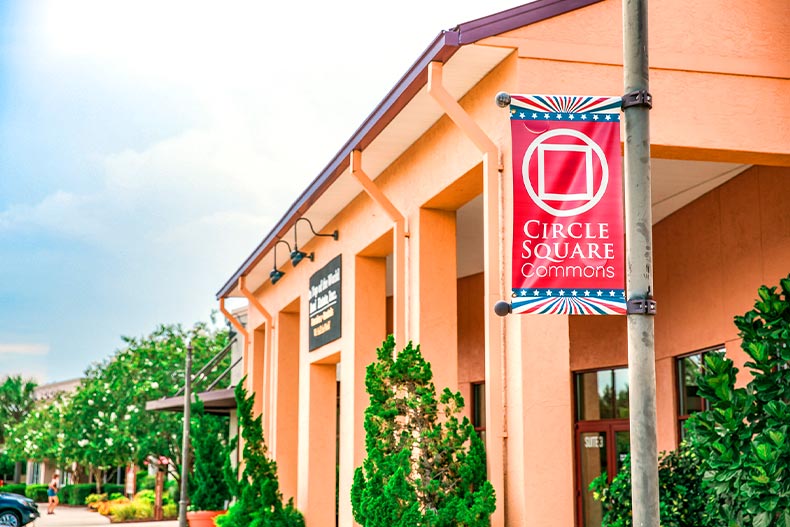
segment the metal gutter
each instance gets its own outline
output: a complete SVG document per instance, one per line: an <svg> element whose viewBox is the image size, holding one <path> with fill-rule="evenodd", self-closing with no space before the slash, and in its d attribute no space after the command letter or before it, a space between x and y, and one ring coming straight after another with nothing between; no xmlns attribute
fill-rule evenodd
<svg viewBox="0 0 790 527"><path fill-rule="evenodd" d="M349 161L352 151L366 149L411 100L427 83L427 71L431 62L447 62L461 46L471 43L596 3L603 0L537 0L537 1L458 25L453 29L441 32L413 64L329 163L292 205L270 232L215 295L217 299L225 297L237 286L239 278L243 276L268 253L276 242L291 228L298 217L305 213L349 166Z"/></svg>
<svg viewBox="0 0 790 527"><path fill-rule="evenodd" d="M601 0L540 0L537 1L461 24L456 28L459 32L459 45L465 45L470 44L489 37L500 34L587 6L603 1Z"/></svg>

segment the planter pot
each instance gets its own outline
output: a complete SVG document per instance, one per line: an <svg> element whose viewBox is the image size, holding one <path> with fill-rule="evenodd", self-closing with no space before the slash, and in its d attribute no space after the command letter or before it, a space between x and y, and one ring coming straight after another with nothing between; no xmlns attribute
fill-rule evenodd
<svg viewBox="0 0 790 527"><path fill-rule="evenodd" d="M189 527L215 527L214 520L215 517L225 514L227 511L221 510L223 511L201 511L187 512L186 516Z"/></svg>

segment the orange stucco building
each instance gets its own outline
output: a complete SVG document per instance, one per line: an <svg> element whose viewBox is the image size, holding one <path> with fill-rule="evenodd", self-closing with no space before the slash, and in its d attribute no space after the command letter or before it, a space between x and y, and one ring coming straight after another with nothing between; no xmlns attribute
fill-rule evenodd
<svg viewBox="0 0 790 527"><path fill-rule="evenodd" d="M591 478L608 468L610 473L628 449L628 393L626 321L624 316L495 315L491 306L510 297L513 177L508 112L493 104L496 92L619 95L623 92L621 3L617 0L538 0L533 3L461 25L440 34L220 290L217 298L246 297L249 302L245 367L286 497L293 497L311 527L353 524L349 494L354 470L364 458L365 368L387 333L394 333L399 344L415 340L432 363L437 386L461 390L474 425L485 435L489 476L498 495L492 526L548 525L570 527L600 525L600 512L585 489ZM745 361L731 317L750 309L759 284L775 284L790 271L790 128L785 123L790 116L790 4L782 0L735 4L667 0L650 5L651 130L656 358L659 449L676 448L685 416L704 405L688 381L703 351L721 348L739 364ZM295 265L288 259L296 238L306 257ZM310 316L325 307L331 314Z"/></svg>

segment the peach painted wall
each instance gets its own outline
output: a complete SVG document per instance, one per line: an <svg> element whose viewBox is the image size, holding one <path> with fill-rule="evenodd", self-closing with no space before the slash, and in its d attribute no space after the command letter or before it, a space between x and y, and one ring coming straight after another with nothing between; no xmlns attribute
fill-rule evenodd
<svg viewBox="0 0 790 527"><path fill-rule="evenodd" d="M674 357L718 345L725 345L729 356L741 367L745 360L732 318L751 308L760 284L778 285L778 280L790 273L790 211L782 197L790 194L790 168L757 166L750 169L654 225L654 281L658 310L655 322L656 363L658 392L659 448L664 451L677 445L677 411ZM627 364L627 348L625 320L618 317L571 317L571 371L621 366ZM742 375L739 383L747 382Z"/></svg>
<svg viewBox="0 0 790 527"><path fill-rule="evenodd" d="M458 319L458 388L464 398L466 404L465 413L471 420L472 410L471 383L485 381L485 343L484 320L485 313L484 294L484 275L481 273L457 279Z"/></svg>
<svg viewBox="0 0 790 527"><path fill-rule="evenodd" d="M679 158L790 165L788 128L782 122L789 112L786 50L790 48L785 21L788 3L783 0L766 0L759 9L727 8L709 0L690 6L677 0L651 3L652 90L657 105L651 113L654 154ZM733 331L727 328L733 314L749 308L756 286L785 274L790 260L790 222L786 210L788 170L757 167L655 225L656 295L659 302L656 332L660 448L669 448L675 444L673 355L724 342L729 350L738 347ZM305 314L308 277L337 254L343 254L343 338L310 353L305 338L299 340L298 411L288 416L277 412L277 427L299 428L297 502L308 514L308 525L323 524L317 518L334 497L333 472L318 459L332 457L327 448L330 408L321 401L331 393L334 363L341 363L341 525L351 525L346 492L364 441L362 432L364 365L371 359L362 353L387 330L381 262L365 262L377 293L366 294L364 280L355 280L355 258L392 229L392 222L368 196L362 193L348 204L338 204L338 212L324 230L340 229L340 240L314 239L302 249L315 252L317 261L282 267L288 274L274 287L266 281L254 294L274 317L297 299ZM571 371L626 364L624 319L551 318L539 321L513 319L505 321L507 372L491 372L497 383L506 380L507 429L486 431L506 454L489 461L508 477L497 498L511 525L546 524L553 511L563 515L551 525L573 525L573 453ZM425 213L427 207L449 212L461 205L445 193L480 167L481 154L447 117L441 118L374 181L416 230L408 245L407 336L430 341L432 367L464 385L480 368L467 342L478 341L467 334L464 285L454 282L454 263L432 273L425 259L449 250L454 255L454 225L449 214ZM509 125L505 115L491 103L496 92L620 93L622 89L620 2L611 0L493 38L481 44L510 47L516 51L463 97L460 102L504 154L503 186L506 200L512 195ZM436 314L437 295L457 295L458 306ZM677 291L696 291L712 303L701 309ZM364 298L376 306L375 321L365 320L357 302ZM262 393L288 378L274 370L262 382ZM505 237L509 239L512 216L505 204ZM492 324L488 304L483 298L482 322ZM250 327L259 327L262 317L252 312ZM300 317L299 332L307 336L306 317ZM770 102L772 112L752 112ZM706 93L706 98L689 98L688 93ZM486 270L497 277L503 268ZM507 270L509 255L501 257ZM451 343L438 353L441 342ZM732 103L733 92L742 95Z"/></svg>
<svg viewBox="0 0 790 527"><path fill-rule="evenodd" d="M756 8L749 4L724 6L716 0L689 3L682 0L664 0L649 4L650 89L655 103L651 115L651 149L655 156L790 165L790 129L784 125L785 116L790 115L790 61L786 58L790 45L790 29L785 22L790 16L790 4L784 0L765 0ZM486 44L516 47L521 61L518 86L521 90L542 93L582 93L619 94L622 90L622 6L620 1L605 1L488 39ZM770 103L771 111L754 111ZM736 119L733 115L748 115L749 119ZM690 97L692 93L705 96Z"/></svg>

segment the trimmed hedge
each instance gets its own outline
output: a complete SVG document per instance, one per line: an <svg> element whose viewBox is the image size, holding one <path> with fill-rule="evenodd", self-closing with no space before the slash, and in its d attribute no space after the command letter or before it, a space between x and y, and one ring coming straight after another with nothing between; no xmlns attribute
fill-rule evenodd
<svg viewBox="0 0 790 527"><path fill-rule="evenodd" d="M61 488L58 494L61 503L71 505L85 505L88 496L96 493L96 487L95 483L88 483L84 484L80 484L66 485ZM119 493L123 494L125 489L125 485L113 484L104 484L101 488L101 493L111 494L112 493ZM46 485L45 492L46 494Z"/></svg>
<svg viewBox="0 0 790 527"><path fill-rule="evenodd" d="M48 502L48 497L47 493L48 485L44 484L36 484L32 485L28 485L25 490L25 496L32 499L38 503L44 503Z"/></svg>
<svg viewBox="0 0 790 527"><path fill-rule="evenodd" d="M61 503L71 505L85 505L85 501L87 496L96 492L96 485L92 483L88 483L86 484L80 484L66 485L61 488L58 494Z"/></svg>
<svg viewBox="0 0 790 527"><path fill-rule="evenodd" d="M0 492L12 493L25 496L25 492L26 484L9 484L7 485L0 486Z"/></svg>

